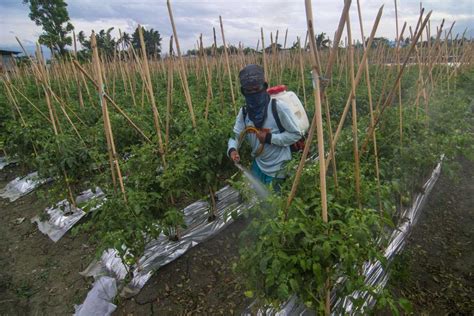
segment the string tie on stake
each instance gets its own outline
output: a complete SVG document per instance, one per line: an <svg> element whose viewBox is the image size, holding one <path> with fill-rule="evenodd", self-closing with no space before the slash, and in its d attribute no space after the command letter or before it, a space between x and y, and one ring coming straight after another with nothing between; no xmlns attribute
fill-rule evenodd
<svg viewBox="0 0 474 316"><path fill-rule="evenodd" d="M102 82L101 93L99 93L100 99L100 103L102 109L104 106L103 100L104 100L106 94L105 91L105 84L103 83Z"/></svg>
<svg viewBox="0 0 474 316"><path fill-rule="evenodd" d="M329 85L330 81L331 80L323 75L315 76L312 75L313 73L313 71L309 72L311 73L311 77L313 86L314 89L316 86L315 78L316 79L318 80L320 85L320 89L324 89L325 88Z"/></svg>

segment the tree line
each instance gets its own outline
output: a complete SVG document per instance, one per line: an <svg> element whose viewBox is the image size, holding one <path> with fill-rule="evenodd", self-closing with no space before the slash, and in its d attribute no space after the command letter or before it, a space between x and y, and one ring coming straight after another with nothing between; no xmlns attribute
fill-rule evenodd
<svg viewBox="0 0 474 316"><path fill-rule="evenodd" d="M69 53L68 46L72 46L74 27L71 22L67 9L67 3L63 0L23 0L23 4L29 6L30 11L29 18L37 25L42 27L43 31L38 40L39 44L43 45L49 48L54 56L64 56ZM99 50L105 55L112 56L116 50L125 50L131 47L136 49L140 48L139 30L138 26L132 34L124 32L117 38L112 35L113 27L107 29L103 29L96 32L97 45ZM160 57L161 51L161 44L162 38L158 30L150 29L148 30L142 27L143 35L146 46L146 52L149 57ZM83 31L79 31L77 38L82 47L78 52L78 58L83 59L89 59L91 56L91 44L89 35Z"/></svg>

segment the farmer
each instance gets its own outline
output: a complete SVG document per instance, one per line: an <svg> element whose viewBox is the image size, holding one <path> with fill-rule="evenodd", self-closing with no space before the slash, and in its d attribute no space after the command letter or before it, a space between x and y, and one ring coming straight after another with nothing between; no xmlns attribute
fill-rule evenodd
<svg viewBox="0 0 474 316"><path fill-rule="evenodd" d="M238 149L240 147L239 140L241 133L247 131L246 138L251 146L253 160L251 170L252 174L264 184L273 183L277 190L278 186L273 179L285 179L284 163L291 160L291 154L290 145L298 141L302 136L299 130L297 119L292 111L279 100L276 101L276 108L281 125L285 129L281 133L276 121L272 112L271 100L270 96L267 92L268 85L264 77L264 70L259 65L251 64L245 67L240 71L239 76L241 88L241 92L245 98L246 104L238 113L233 130L235 137L229 139L228 144L227 154L237 164L240 160ZM260 146L263 146L263 151L260 152Z"/></svg>

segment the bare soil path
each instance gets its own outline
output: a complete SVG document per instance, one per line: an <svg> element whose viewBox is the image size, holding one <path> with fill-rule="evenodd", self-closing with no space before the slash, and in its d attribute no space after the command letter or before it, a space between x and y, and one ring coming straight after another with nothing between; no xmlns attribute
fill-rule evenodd
<svg viewBox="0 0 474 316"><path fill-rule="evenodd" d="M398 273L391 278L391 286L398 295L409 299L413 306L413 312L417 315L473 315L474 311L474 162L470 161L465 158L459 158L460 169L455 172L455 177L451 178L443 171L431 194L428 202L425 206L403 253L397 260Z"/></svg>
<svg viewBox="0 0 474 316"><path fill-rule="evenodd" d="M80 304L85 297L89 289L91 280L87 280L79 274L93 259L94 249L85 235L73 237L68 233L56 243L40 232L35 223L31 223L30 219L41 212L48 205L39 199L34 192L11 203L7 200L0 199L0 315L65 315L74 313L74 304ZM8 182L20 174L19 168L10 166L0 171L0 188L4 187Z"/></svg>

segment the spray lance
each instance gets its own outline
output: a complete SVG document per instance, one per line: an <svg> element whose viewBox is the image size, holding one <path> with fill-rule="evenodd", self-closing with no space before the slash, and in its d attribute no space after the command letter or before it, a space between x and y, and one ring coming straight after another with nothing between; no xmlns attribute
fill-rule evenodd
<svg viewBox="0 0 474 316"><path fill-rule="evenodd" d="M244 167L238 162L234 162L235 166L239 169L248 180L250 184L255 191L258 197L263 200L268 197L269 193L267 189L264 184L257 179L249 170ZM256 133L259 131L255 127L249 126L240 133L239 139L238 146L237 150L239 150L243 139L247 133ZM256 152L256 156L258 156L262 153L264 148L264 144L262 142Z"/></svg>

